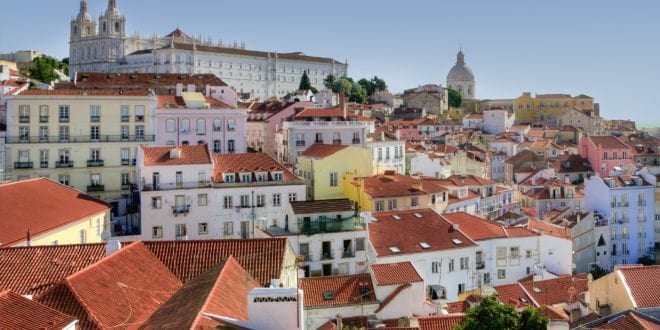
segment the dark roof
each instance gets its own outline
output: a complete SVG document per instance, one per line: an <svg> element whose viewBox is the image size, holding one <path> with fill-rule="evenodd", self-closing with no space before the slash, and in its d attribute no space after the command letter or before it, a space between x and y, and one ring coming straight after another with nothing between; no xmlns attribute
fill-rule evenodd
<svg viewBox="0 0 660 330"><path fill-rule="evenodd" d="M173 87L180 82L185 86L191 84L198 86L228 86L222 80L213 74L186 74L164 73L112 73L90 72L83 72L76 75L75 87L98 88L108 88L113 87L134 88L137 86L148 88L163 86L169 86Z"/></svg>
<svg viewBox="0 0 660 330"><path fill-rule="evenodd" d="M309 214L318 213L341 212L354 211L353 204L347 197L342 199L317 200L309 201L295 201L290 203L294 214Z"/></svg>

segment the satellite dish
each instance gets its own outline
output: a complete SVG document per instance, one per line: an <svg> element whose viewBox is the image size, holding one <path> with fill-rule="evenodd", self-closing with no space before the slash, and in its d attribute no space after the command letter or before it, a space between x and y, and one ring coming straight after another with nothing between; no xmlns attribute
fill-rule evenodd
<svg viewBox="0 0 660 330"><path fill-rule="evenodd" d="M109 240L111 236L109 232L107 231L103 231L101 235L102 240L105 241Z"/></svg>

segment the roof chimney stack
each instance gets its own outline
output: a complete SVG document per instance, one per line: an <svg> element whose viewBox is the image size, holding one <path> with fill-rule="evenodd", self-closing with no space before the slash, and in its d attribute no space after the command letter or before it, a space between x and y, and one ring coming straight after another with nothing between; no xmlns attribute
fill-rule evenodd
<svg viewBox="0 0 660 330"><path fill-rule="evenodd" d="M339 91L339 106L341 110L342 108L343 114L343 118L346 119L347 117L347 109L345 99L345 94L343 89Z"/></svg>
<svg viewBox="0 0 660 330"><path fill-rule="evenodd" d="M32 246L31 239L31 233L28 227L26 239L27 241L26 243L28 247L31 246Z"/></svg>
<svg viewBox="0 0 660 330"><path fill-rule="evenodd" d="M115 239L112 239L108 241L105 248L105 255L106 257L120 250L121 248L121 243L120 241Z"/></svg>

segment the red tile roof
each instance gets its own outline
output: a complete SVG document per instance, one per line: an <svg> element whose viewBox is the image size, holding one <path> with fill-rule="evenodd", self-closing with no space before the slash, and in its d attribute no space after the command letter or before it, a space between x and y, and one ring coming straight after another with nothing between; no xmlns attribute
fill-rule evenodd
<svg viewBox="0 0 660 330"><path fill-rule="evenodd" d="M526 228L534 232L551 235L562 238L571 238L571 230L570 228L548 223L535 219L531 218L527 220L527 226Z"/></svg>
<svg viewBox="0 0 660 330"><path fill-rule="evenodd" d="M214 74L192 74L160 73L141 73L137 72L127 73L106 73L84 72L77 74L77 80L75 83L76 87L102 88L115 87L127 87L134 88L137 86L154 89L159 86L175 86L178 82L186 86L193 83L197 86L227 86L224 82Z"/></svg>
<svg viewBox="0 0 660 330"><path fill-rule="evenodd" d="M390 256L400 254L420 253L473 246L477 245L460 231L453 230L451 223L431 209L413 210L375 213L373 215L378 221L371 222L368 226L370 240L378 256ZM389 247L396 247L401 252L392 252ZM429 248L422 248L421 243L429 244ZM454 244L453 239L461 240L459 244ZM418 218L415 213L422 216ZM396 220L393 216L401 218Z"/></svg>
<svg viewBox="0 0 660 330"><path fill-rule="evenodd" d="M289 246L285 237L279 238L249 239L238 240L234 239L221 240L179 241L146 241L142 243L163 262L178 279L185 283L205 272L209 269L231 256L235 258L246 271L262 285L268 285L271 279L280 278L283 267L288 266L284 264L285 253Z"/></svg>
<svg viewBox="0 0 660 330"><path fill-rule="evenodd" d="M89 217L100 214L101 216L109 210L109 205L105 203L68 186L60 184L47 178L38 178L2 184L0 184L0 224L3 228L0 232L0 246L7 247L25 241L28 230L33 238L83 220L87 221Z"/></svg>
<svg viewBox="0 0 660 330"><path fill-rule="evenodd" d="M321 159L327 157L336 153L348 147L347 145L327 144L315 143L306 149L300 156L308 157L316 159Z"/></svg>
<svg viewBox="0 0 660 330"><path fill-rule="evenodd" d="M301 179L285 167L270 156L264 153L247 153L243 154L217 154L213 155L214 163L214 181L220 183L224 182L224 178L223 173L233 173L237 174L242 172L248 172L252 173L257 172L283 172L283 181L292 181ZM241 176L237 175L234 182L240 182ZM268 181L273 181L272 175L268 174ZM255 179L253 176L252 180L254 183Z"/></svg>
<svg viewBox="0 0 660 330"><path fill-rule="evenodd" d="M495 286L494 288L497 293L497 298L500 302L511 306L515 308L532 307L538 307L532 297L528 294L523 286L519 283L510 284Z"/></svg>
<svg viewBox="0 0 660 330"><path fill-rule="evenodd" d="M556 278L545 280L533 281L531 277L527 277L520 282L522 286L526 289L527 293L532 295L536 302L543 305L554 305L564 303L572 303L577 301L580 294L588 290L587 281L587 273L572 275L564 275ZM540 292L535 291L534 288L540 289Z"/></svg>
<svg viewBox="0 0 660 330"><path fill-rule="evenodd" d="M188 165L211 164L211 157L206 144L196 145L170 147L155 147L141 146L144 154L144 166L175 166ZM172 158L170 154L173 149L179 150L180 154L178 158Z"/></svg>
<svg viewBox="0 0 660 330"><path fill-rule="evenodd" d="M294 214L306 214L319 213L340 212L344 212L353 211L354 207L353 202L346 198L341 199L330 199L324 200L302 201L298 201L290 202L292 209Z"/></svg>
<svg viewBox="0 0 660 330"><path fill-rule="evenodd" d="M441 216L452 224L457 224L461 232L474 240L481 240L499 238L504 238L508 237L507 232L503 226L489 222L470 214L463 212L458 212L454 213L446 213Z"/></svg>
<svg viewBox="0 0 660 330"><path fill-rule="evenodd" d="M102 89L104 90L96 89L83 90L81 89L62 89L50 90L28 89L23 91L17 95L24 96L119 96L123 97L134 96L151 96L151 91L144 89Z"/></svg>
<svg viewBox="0 0 660 330"><path fill-rule="evenodd" d="M142 325L141 329L196 329L213 321L202 314L210 313L240 320L248 320L247 301L249 291L259 285L240 265L231 255L225 262L218 264L199 276L188 282L180 289Z"/></svg>
<svg viewBox="0 0 660 330"><path fill-rule="evenodd" d="M8 290L0 292L0 329L61 329L77 320L73 317L65 314L24 297Z"/></svg>
<svg viewBox="0 0 660 330"><path fill-rule="evenodd" d="M660 329L660 323L656 320L642 316L642 315L633 312L629 312L629 313L622 317L605 324L598 325L598 329L604 329L627 330L655 330Z"/></svg>
<svg viewBox="0 0 660 330"><path fill-rule="evenodd" d="M468 311L470 307L469 303L465 300L463 301L447 302L447 310L449 314L464 313Z"/></svg>
<svg viewBox="0 0 660 330"><path fill-rule="evenodd" d="M187 107L183 97L171 95L163 95L161 96L157 96L157 105L159 109L163 110L174 108L179 108L183 109ZM233 107L209 96L205 96L206 103L210 106L211 109L224 108L233 108Z"/></svg>
<svg viewBox="0 0 660 330"><path fill-rule="evenodd" d="M357 180L363 180L363 186L366 194L373 198L404 196L424 195L427 194L423 189L421 180L408 176L396 173L398 174L388 175L382 174L371 177L361 178Z"/></svg>
<svg viewBox="0 0 660 330"><path fill-rule="evenodd" d="M600 146L605 149L631 149L629 146L619 139L613 136L588 136L582 138L588 139L596 146Z"/></svg>
<svg viewBox="0 0 660 330"><path fill-rule="evenodd" d="M79 272L68 277L38 298L38 301L50 307L79 318L81 328L106 328L117 327L127 329L136 329L176 292L183 284L144 246L142 242L134 242L119 251L97 263ZM81 306L83 310L81 315Z"/></svg>
<svg viewBox="0 0 660 330"><path fill-rule="evenodd" d="M371 277L369 274L357 274L355 275L347 275L305 278L299 279L299 287L304 293L304 308L318 308L347 305L360 304L373 304L377 302ZM334 295L334 299L326 299L324 295L325 291L330 291ZM361 288L367 292L363 297L360 292Z"/></svg>
<svg viewBox="0 0 660 330"><path fill-rule="evenodd" d="M418 318L419 328L421 330L453 330L456 325L461 324L465 321L465 315L443 315L439 316L424 317Z"/></svg>
<svg viewBox="0 0 660 330"><path fill-rule="evenodd" d="M623 267L618 270L622 275L628 287L637 308L652 307L656 307L660 306L660 285L660 281L650 279L660 279L660 265L655 266Z"/></svg>
<svg viewBox="0 0 660 330"><path fill-rule="evenodd" d="M381 285L389 285L419 282L424 281L411 262L407 261L405 262L378 264L374 264L371 266L372 272L376 281L376 284Z"/></svg>
<svg viewBox="0 0 660 330"><path fill-rule="evenodd" d="M37 296L41 294L59 281L77 272L102 259L105 255L105 244L97 244L69 245L27 247L5 248L0 249L0 290L9 289L22 295L32 295Z"/></svg>

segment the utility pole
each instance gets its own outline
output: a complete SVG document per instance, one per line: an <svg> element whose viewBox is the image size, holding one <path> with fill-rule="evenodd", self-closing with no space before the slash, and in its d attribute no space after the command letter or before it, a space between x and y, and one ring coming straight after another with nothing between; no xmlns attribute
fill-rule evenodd
<svg viewBox="0 0 660 330"><path fill-rule="evenodd" d="M251 191L252 196L251 211L251 220L252 224L251 233L252 238L256 238L254 237L255 227L255 205L254 194L254 190Z"/></svg>

